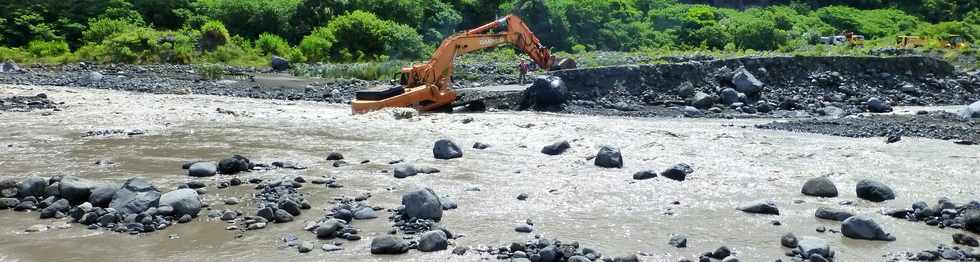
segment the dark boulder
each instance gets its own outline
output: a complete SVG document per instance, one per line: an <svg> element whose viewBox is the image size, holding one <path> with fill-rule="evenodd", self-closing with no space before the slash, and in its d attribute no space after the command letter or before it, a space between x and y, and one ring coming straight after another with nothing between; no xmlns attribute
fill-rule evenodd
<svg viewBox="0 0 980 262"><path fill-rule="evenodd" d="M681 164L677 164L673 166L662 172L660 175L667 178L674 180L680 181L684 181L688 175L692 174L694 171L689 165L682 163Z"/></svg>
<svg viewBox="0 0 980 262"><path fill-rule="evenodd" d="M140 177L135 177L127 180L119 190L118 189L108 207L115 209L123 214L138 214L150 208L158 205L161 194L158 189L149 182L146 178Z"/></svg>
<svg viewBox="0 0 980 262"><path fill-rule="evenodd" d="M344 157L341 153L337 152L332 152L327 155L326 160L330 161L343 160L344 158Z"/></svg>
<svg viewBox="0 0 980 262"><path fill-rule="evenodd" d="M59 183L58 181L60 196L68 200L73 205L77 205L89 201L93 190L96 188L96 183L92 181L76 177L77 176L64 176Z"/></svg>
<svg viewBox="0 0 980 262"><path fill-rule="evenodd" d="M395 237L390 235L386 235L378 237L372 239L370 249L372 254L399 254L406 253L409 249L409 243L406 241Z"/></svg>
<svg viewBox="0 0 980 262"><path fill-rule="evenodd" d="M623 159L620 150L617 148L609 146L604 146L600 148L600 149L595 158L594 163L596 166L608 168L623 168Z"/></svg>
<svg viewBox="0 0 980 262"><path fill-rule="evenodd" d="M707 109L711 107L719 100L718 96L709 95L705 93L701 92L697 92L694 96L689 99L688 103L693 106L699 109Z"/></svg>
<svg viewBox="0 0 980 262"><path fill-rule="evenodd" d="M108 207L113 198L115 194L119 189L119 186L117 185L105 183L98 183L94 189L92 190L88 200L88 202L97 207Z"/></svg>
<svg viewBox="0 0 980 262"><path fill-rule="evenodd" d="M774 202L770 200L757 200L745 203L744 203L737 208L737 210L749 213L779 215L779 211Z"/></svg>
<svg viewBox="0 0 980 262"><path fill-rule="evenodd" d="M856 215L858 216L853 216L843 221L841 231L843 235L850 238L868 240L894 241L895 237L890 234L885 232L883 228L876 222L866 215Z"/></svg>
<svg viewBox="0 0 980 262"><path fill-rule="evenodd" d="M70 205L68 199L60 199L55 201L40 211L40 218L43 219L50 218L54 218L58 212L65 213L69 212Z"/></svg>
<svg viewBox="0 0 980 262"><path fill-rule="evenodd" d="M783 247L790 248L794 248L798 247L799 243L799 242L795 235L791 233L787 233L780 238L780 242Z"/></svg>
<svg viewBox="0 0 980 262"><path fill-rule="evenodd" d="M730 88L726 88L722 90L721 90L719 94L721 99L722 104L727 105L731 105L737 102L739 102L739 97L738 92L734 89Z"/></svg>
<svg viewBox="0 0 980 262"><path fill-rule="evenodd" d="M282 57L276 56L272 56L271 59L270 64L271 68L275 71L284 71L289 69L290 68L290 64L288 60Z"/></svg>
<svg viewBox="0 0 980 262"><path fill-rule="evenodd" d="M160 198L159 203L160 206L167 206L173 209L172 215L175 217L180 217L186 214L195 217L197 216L203 206L199 196L195 190L191 189L180 189L172 191L163 194Z"/></svg>
<svg viewBox="0 0 980 262"><path fill-rule="evenodd" d="M446 235L443 231L439 230L434 230L423 233L419 238L418 243L418 250L424 252L431 252L436 251L443 250L447 249L448 245L448 240Z"/></svg>
<svg viewBox="0 0 980 262"><path fill-rule="evenodd" d="M736 71L732 78L732 82L735 86L738 92L744 93L749 95L753 95L758 93L763 89L764 83L759 80L751 73L743 67L739 67Z"/></svg>
<svg viewBox="0 0 980 262"><path fill-rule="evenodd" d="M963 219L963 224L965 229L974 233L980 234L980 208L974 207L963 211L962 215Z"/></svg>
<svg viewBox="0 0 980 262"><path fill-rule="evenodd" d="M668 242L668 245L678 248L686 248L687 246L687 236L682 234L675 234L670 237L670 238Z"/></svg>
<svg viewBox="0 0 980 262"><path fill-rule="evenodd" d="M251 170L255 165L246 158L239 155L234 155L234 156L224 159L220 161L217 167L217 172L223 174L235 174L241 172L245 172Z"/></svg>
<svg viewBox="0 0 980 262"><path fill-rule="evenodd" d="M402 205L404 205L404 215L411 218L440 220L442 216L442 205L438 196L430 188L423 188L407 192L402 197Z"/></svg>
<svg viewBox="0 0 980 262"><path fill-rule="evenodd" d="M20 182L17 186L19 197L24 197L31 196L40 197L44 196L46 187L48 186L47 180L37 176L30 176Z"/></svg>
<svg viewBox="0 0 980 262"><path fill-rule="evenodd" d="M892 189L888 186L880 182L872 180L865 179L860 181L856 186L856 193L859 198L874 202L883 202L883 201L895 199L895 195Z"/></svg>
<svg viewBox="0 0 980 262"><path fill-rule="evenodd" d="M971 236L961 233L954 233L952 236L954 243L961 245L969 246L972 247L976 247L980 246L980 244L977 239Z"/></svg>
<svg viewBox="0 0 980 262"><path fill-rule="evenodd" d="M188 175L194 177L208 177L213 176L218 172L218 167L214 164L210 162L198 162L189 166L188 171Z"/></svg>
<svg viewBox="0 0 980 262"><path fill-rule="evenodd" d="M886 103L879 98L875 97L873 97L868 100L866 104L867 104L868 111L874 113L885 113L890 112L893 110L891 106Z"/></svg>
<svg viewBox="0 0 980 262"><path fill-rule="evenodd" d="M0 210L5 209L16 207L20 202L18 199L14 198L0 198Z"/></svg>
<svg viewBox="0 0 980 262"><path fill-rule="evenodd" d="M633 179L638 180L642 180L649 179L657 177L657 173L655 171L649 170L643 170L645 171L640 171L633 174Z"/></svg>
<svg viewBox="0 0 980 262"><path fill-rule="evenodd" d="M433 154L436 159L442 159L446 160L450 159L459 158L463 156L463 152L461 150L453 141L446 139L442 139L435 142L433 148Z"/></svg>
<svg viewBox="0 0 980 262"><path fill-rule="evenodd" d="M845 210L829 207L819 207L815 212L815 217L823 219L838 221L843 221L855 215Z"/></svg>
<svg viewBox="0 0 980 262"><path fill-rule="evenodd" d="M568 94L568 90L561 78L554 76L537 76L531 86L526 89L523 93L523 100L522 105L526 108L545 108L560 105L564 103Z"/></svg>
<svg viewBox="0 0 980 262"><path fill-rule="evenodd" d="M803 186L801 191L804 195L820 197L838 197L838 191L835 185L829 178L825 177L818 177L807 180Z"/></svg>
<svg viewBox="0 0 980 262"><path fill-rule="evenodd" d="M556 142L550 145L544 146L540 152L549 155L557 155L561 154L571 147L567 140L562 141Z"/></svg>
<svg viewBox="0 0 980 262"><path fill-rule="evenodd" d="M338 230L341 230L346 224L345 220L335 219L328 219L320 223L319 223L315 231L316 237L322 239L326 239L333 238Z"/></svg>
<svg viewBox="0 0 980 262"><path fill-rule="evenodd" d="M488 144L483 143L479 142L475 142L472 147L472 148L480 150L486 149L490 147L490 145Z"/></svg>
<svg viewBox="0 0 980 262"><path fill-rule="evenodd" d="M798 243L800 254L805 258L810 258L816 255L818 255L824 258L829 258L833 257L833 253L832 253L830 248L826 241L822 239L814 237L805 236L800 238Z"/></svg>
<svg viewBox="0 0 980 262"><path fill-rule="evenodd" d="M395 178L404 178L417 175L418 171L414 166L414 165L406 163L402 163L394 165L393 170L393 174Z"/></svg>

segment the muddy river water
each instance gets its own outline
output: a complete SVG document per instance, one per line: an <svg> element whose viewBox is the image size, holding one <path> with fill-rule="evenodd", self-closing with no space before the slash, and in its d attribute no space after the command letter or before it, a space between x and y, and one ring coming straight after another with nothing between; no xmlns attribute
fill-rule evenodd
<svg viewBox="0 0 980 262"><path fill-rule="evenodd" d="M290 159L310 168L303 170L275 170L242 174L241 178L290 176L335 177L343 189L308 184L300 189L314 207L292 222L243 233L225 230L226 223L206 218L206 210L193 222L153 233L132 235L74 227L26 234L30 225L63 223L68 220L39 220L37 214L0 210L0 261L476 261L496 258L471 252L461 257L446 251L388 256L369 255L370 238L386 234L391 225L384 210L378 219L354 221L365 239L344 244L344 251L328 253L318 249L302 255L293 248L281 248L280 237L290 232L305 240L316 240L313 234L303 231L304 221L321 217L333 198L371 193L369 204L390 208L399 206L401 193L417 186L431 187L437 194L455 199L460 208L444 212L443 224L454 233L466 236L453 241L456 246L501 246L530 239L534 234L580 243L611 256L643 252L642 261L675 261L682 257L696 259L699 254L726 244L744 261L770 261L785 257L778 238L789 231L799 236L815 236L828 240L839 261L881 261L886 254L904 251L916 252L952 242L950 235L963 230L938 228L879 215L882 208L906 208L919 199L932 203L944 195L960 203L979 198L980 147L954 145L945 141L905 137L900 143L886 144L883 138L858 139L754 129L752 125L772 120L749 120L603 117L525 112L495 112L472 114L434 114L396 121L388 112L352 116L345 105L190 95L157 95L98 90L45 87L0 86L0 96L46 93L55 101L64 101L63 111L0 112L0 178L65 175L121 182L132 176L148 177L164 192L191 180L180 167L185 160L217 160L238 153L260 163ZM899 240L891 243L847 239L838 233L814 231L819 226L840 230L839 222L815 219L814 210L824 205L872 216ZM204 199L215 209L234 209L254 215L251 185L218 190L214 184L229 177L202 178L210 185ZM897 199L877 204L858 199L853 189L858 179L875 178L895 188ZM799 189L807 178L828 175L842 193L838 198L824 199L802 196ZM659 171L677 163L688 163L697 171L682 182L661 178L634 181L631 174L646 169ZM620 170L595 167L589 158L604 144L621 148L626 166ZM395 159L438 168L443 172L398 179L383 171L392 169L387 163ZM734 210L740 202L771 198L780 208L780 216L754 215ZM448 137L464 148L464 158L438 161L432 157L432 142ZM82 131L116 129L145 129L145 136L81 137ZM573 147L563 155L549 156L539 153L542 146L558 140L569 140ZM342 152L351 166L334 167L324 157L331 151ZM689 248L673 248L666 243L672 233L687 234ZM535 233L525 234L513 230L527 219L535 221ZM240 205L226 206L220 201L230 196L243 199ZM484 151L470 148L475 141L492 145ZM217 112L216 107L237 112L238 116ZM114 165L94 165L95 161L108 159ZM525 202L514 198L522 192L530 196ZM849 199L853 205L839 205Z"/></svg>

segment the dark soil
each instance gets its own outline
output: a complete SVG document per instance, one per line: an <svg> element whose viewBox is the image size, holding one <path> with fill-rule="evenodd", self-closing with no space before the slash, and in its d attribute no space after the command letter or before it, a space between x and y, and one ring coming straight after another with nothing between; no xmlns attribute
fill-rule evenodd
<svg viewBox="0 0 980 262"><path fill-rule="evenodd" d="M834 119L811 119L788 121L778 121L767 124L757 125L757 128L812 133L849 137L878 137L899 136L920 137L947 140L951 140L960 144L980 144L980 125L977 121L963 118L956 114L945 112L929 112L928 114L912 115L875 115Z"/></svg>

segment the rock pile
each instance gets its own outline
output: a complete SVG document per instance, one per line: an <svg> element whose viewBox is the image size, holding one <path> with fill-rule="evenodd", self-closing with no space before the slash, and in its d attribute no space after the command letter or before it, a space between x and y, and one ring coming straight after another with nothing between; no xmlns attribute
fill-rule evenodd
<svg viewBox="0 0 980 262"><path fill-rule="evenodd" d="M141 177L130 178L120 186L102 182L89 180L73 176L55 177L44 179L33 175L19 182L12 179L0 181L0 190L4 198L0 198L0 209L12 208L16 211L38 211L41 219L70 217L71 221L85 225L92 229L107 229L118 232L126 232L136 234L164 229L176 223L188 222L198 215L202 206L201 200L195 190L179 189L161 194L159 190L146 179Z"/></svg>
<svg viewBox="0 0 980 262"><path fill-rule="evenodd" d="M929 225L943 228L947 227L961 229L980 234L980 202L976 201L972 201L963 205L958 205L947 198L940 198L935 205L929 206L925 201L920 201L913 203L912 207L908 209L898 209L886 211L885 214L896 218L905 219L909 221L921 221Z"/></svg>
<svg viewBox="0 0 980 262"><path fill-rule="evenodd" d="M301 215L302 211L311 208L310 204L304 199L304 195L296 190L303 185L296 181L289 179L282 179L270 182L261 182L255 188L260 191L254 195L258 203L255 216L270 222L285 223L293 221L295 217Z"/></svg>

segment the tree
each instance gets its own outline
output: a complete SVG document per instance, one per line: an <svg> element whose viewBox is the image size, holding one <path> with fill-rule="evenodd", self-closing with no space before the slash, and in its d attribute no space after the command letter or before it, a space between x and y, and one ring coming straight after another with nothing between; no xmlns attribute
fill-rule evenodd
<svg viewBox="0 0 980 262"><path fill-rule="evenodd" d="M564 14L564 6L556 0L517 0L511 5L501 5L501 8L509 8L511 13L515 14L522 18L543 43L545 45L560 50L571 50L570 35L569 36L570 28L569 23Z"/></svg>
<svg viewBox="0 0 980 262"><path fill-rule="evenodd" d="M332 61L348 62L376 60L385 57L400 59L414 59L422 57L425 49L421 36L409 26L382 19L371 13L362 11L355 11L349 14L337 17L329 22L327 26L315 29L312 35L307 37L301 42L300 47L306 57L311 61L325 61L328 57Z"/></svg>

